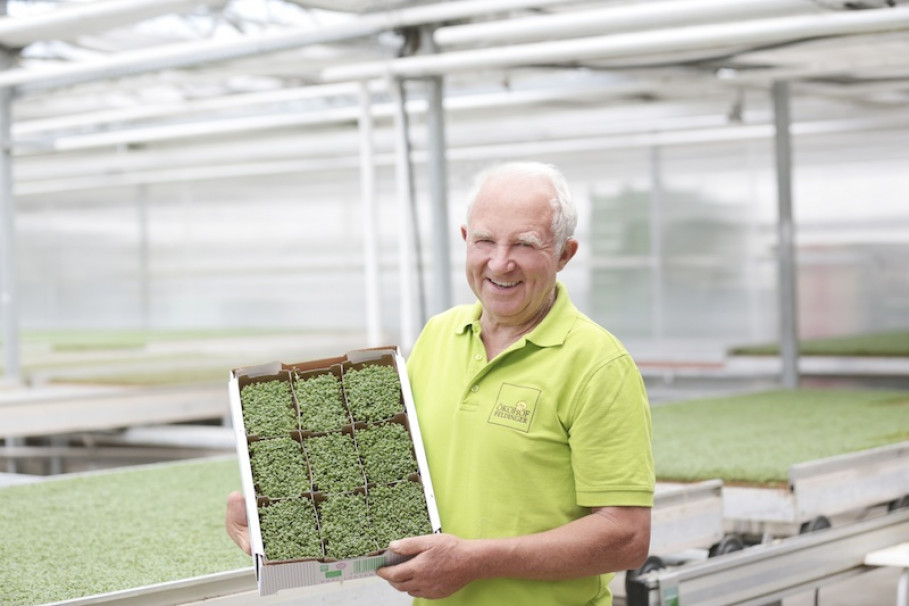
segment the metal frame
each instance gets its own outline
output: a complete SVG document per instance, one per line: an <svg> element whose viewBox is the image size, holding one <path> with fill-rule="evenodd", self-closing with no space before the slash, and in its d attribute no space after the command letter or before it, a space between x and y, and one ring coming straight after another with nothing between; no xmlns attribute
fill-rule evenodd
<svg viewBox="0 0 909 606"><path fill-rule="evenodd" d="M789 538L773 544L759 545L737 552L670 570L652 572L643 576L651 590L650 604L669 606L695 605L700 606L721 606L731 604L747 606L773 603L786 596L834 582L870 570L862 563L868 552L909 539L909 510L897 510L886 515L830 529Z"/></svg>
<svg viewBox="0 0 909 606"><path fill-rule="evenodd" d="M11 438L113 429L130 426L225 418L230 414L222 385L203 384L199 385L158 388L136 388L114 389L85 394L49 394L42 398L24 398L0 403L0 426L9 446Z"/></svg>
<svg viewBox="0 0 909 606"><path fill-rule="evenodd" d="M651 533L650 554L658 555L675 553L686 549L709 547L719 542L724 537L723 506L723 484L721 480L711 480L689 485L657 485L651 517Z"/></svg>
<svg viewBox="0 0 909 606"><path fill-rule="evenodd" d="M720 606L724 605L753 606L772 603L786 596L858 575L873 568L863 565L865 554L897 542L909 540L909 509L900 509L881 516L837 528L788 538L776 543L751 547L745 550L681 566L675 569L650 572L640 577L649 587L649 604L668 606ZM122 606L155 606L206 600L206 604L239 605L255 596L255 576L252 568L237 570L59 602L55 606L85 606L89 604L116 604ZM357 599L370 597L373 603L390 603L381 599L383 584L372 578L344 584L344 594ZM320 586L306 588L305 597L298 590L267 597L265 602L273 605L298 603L305 598L308 603L319 603ZM681 502L686 491L672 491L659 500L664 504ZM714 481L695 490L705 495L717 487Z"/></svg>
<svg viewBox="0 0 909 606"><path fill-rule="evenodd" d="M800 525L818 516L833 516L862 510L869 507L898 499L909 493L909 441L895 444L793 465L789 471L790 484L788 489L724 487L724 515L728 531L749 535L792 534L798 531Z"/></svg>

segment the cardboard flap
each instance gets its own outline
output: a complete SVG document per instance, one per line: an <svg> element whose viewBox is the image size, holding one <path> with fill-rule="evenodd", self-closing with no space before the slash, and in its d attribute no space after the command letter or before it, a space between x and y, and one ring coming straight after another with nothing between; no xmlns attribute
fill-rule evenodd
<svg viewBox="0 0 909 606"><path fill-rule="evenodd" d="M277 375L282 369L282 362L271 362L258 365L235 369L233 372L235 377L245 376L250 378L254 378L262 376Z"/></svg>
<svg viewBox="0 0 909 606"><path fill-rule="evenodd" d="M394 348L376 348L374 349L365 349L348 352L347 356L350 363L355 364L372 361L379 360L384 356L393 355L398 351Z"/></svg>

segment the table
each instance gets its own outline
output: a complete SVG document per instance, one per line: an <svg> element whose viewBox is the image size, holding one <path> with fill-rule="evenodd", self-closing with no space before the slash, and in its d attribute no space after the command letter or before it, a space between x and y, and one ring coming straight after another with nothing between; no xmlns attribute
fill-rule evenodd
<svg viewBox="0 0 909 606"><path fill-rule="evenodd" d="M864 564L872 566L890 566L903 568L903 570L898 583L896 605L899 606L909 606L909 542L904 542L893 546L871 552L865 555Z"/></svg>

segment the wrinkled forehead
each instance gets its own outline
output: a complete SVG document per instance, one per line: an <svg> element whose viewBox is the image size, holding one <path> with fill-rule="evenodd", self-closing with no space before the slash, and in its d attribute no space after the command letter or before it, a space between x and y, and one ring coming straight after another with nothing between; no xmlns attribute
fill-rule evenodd
<svg viewBox="0 0 909 606"><path fill-rule="evenodd" d="M525 218L534 218L545 222L547 226L551 220L553 211L553 201L558 194L546 178L534 175L525 175L505 174L491 177L481 186L469 210L468 224L472 223L474 215L492 213L515 214Z"/></svg>

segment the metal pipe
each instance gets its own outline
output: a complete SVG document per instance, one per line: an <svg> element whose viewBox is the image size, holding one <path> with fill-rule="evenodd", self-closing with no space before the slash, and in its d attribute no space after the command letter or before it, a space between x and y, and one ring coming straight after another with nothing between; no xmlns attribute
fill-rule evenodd
<svg viewBox="0 0 909 606"><path fill-rule="evenodd" d="M149 200L149 184L139 184L136 189L136 199L138 242L138 270L137 275L139 299L139 315L140 325L143 330L149 330L152 324L151 319L151 281L150 260L151 256L150 247L148 208Z"/></svg>
<svg viewBox="0 0 909 606"><path fill-rule="evenodd" d="M47 40L73 40L80 36L107 30L117 27L129 25L141 20L183 11L195 8L202 4L217 7L226 5L228 0L110 0L77 5L70 5L50 12L0 20L0 45L10 48L21 48L36 41Z"/></svg>
<svg viewBox="0 0 909 606"><path fill-rule="evenodd" d="M321 71L322 82L334 82L385 76L419 78L437 74L459 73L490 69L500 69L533 64L542 65L637 56L655 53L675 53L694 50L738 48L749 45L777 43L802 38L859 34L909 29L909 8L892 8L841 13L754 20L741 23L689 26L602 36L452 52L436 55L409 56L387 61L375 61L327 67Z"/></svg>
<svg viewBox="0 0 909 606"><path fill-rule="evenodd" d="M365 302L367 342L370 347L381 346L381 329L379 285L379 252L377 242L377 216L376 207L373 127L370 90L367 82L360 82L360 112L358 125L360 134L360 171L361 199L363 211L363 249Z"/></svg>
<svg viewBox="0 0 909 606"><path fill-rule="evenodd" d="M5 378L12 383L20 383L21 377L19 323L19 294L15 239L15 201L13 196L11 119L12 90L8 87L0 87L0 320L0 337L3 341ZM0 70L12 63L11 52L0 49Z"/></svg>
<svg viewBox="0 0 909 606"><path fill-rule="evenodd" d="M296 28L238 39L201 41L175 44L162 48L125 52L109 57L76 65L49 66L41 70L22 69L8 70L0 74L0 86L15 86L17 93L21 93L149 72L248 57L323 43L331 43L372 36L395 29L484 15L497 10L502 11L554 5L578 0L461 0L375 13L358 17L355 21L313 31L301 28ZM350 78L354 82L362 78Z"/></svg>
<svg viewBox="0 0 909 606"><path fill-rule="evenodd" d="M222 179L228 177L254 177L345 169L357 170L360 156L347 150L340 150L331 157L302 157L298 146L292 146L283 153L291 158L256 162L242 159L249 149L241 150L236 159L232 157L215 164L195 166L189 164L201 155L196 152L184 158L179 150L169 151L171 161L184 164L179 166L149 167L129 165L117 172L90 174L98 165L98 160L93 158L90 165L79 163L71 166L82 166L84 174L54 178L38 175L27 181L21 180L16 184L15 195L18 200L47 194L131 186L141 183L172 183ZM550 155L622 149L630 149L752 140L771 140L774 134L772 124L751 124L730 127L725 114L702 118L703 127L686 127L678 120L652 122L645 130L620 127L595 133L590 136L574 135L552 140L533 140L533 146L529 147L524 137L503 143L448 146L447 160L472 162L507 157L521 157L527 154ZM791 132L800 136L905 128L909 122L907 116L877 116L844 120L824 120L792 124ZM394 153L379 152L373 157L376 166L394 166ZM417 163L426 162L426 155L420 148L412 151L412 160Z"/></svg>
<svg viewBox="0 0 909 606"><path fill-rule="evenodd" d="M146 104L125 108L112 108L96 111L19 121L13 125L13 134L17 138L65 129L84 128L109 123L121 123L133 120L145 120L155 118L165 118L178 115L213 112L226 109L246 108L252 106L278 104L310 99L322 99L343 96L354 97L359 94L359 83L338 83L336 84L286 88L262 92L248 93L201 99L189 99L167 104ZM377 89L382 81L372 81L373 89Z"/></svg>
<svg viewBox="0 0 909 606"><path fill-rule="evenodd" d="M668 2L639 3L508 19L438 27L434 33L434 40L440 46L488 46L598 35L609 33L730 21L740 21L753 18L812 12L820 13L825 11L815 3L802 0L739 0L732 2L725 0L672 0Z"/></svg>
<svg viewBox="0 0 909 606"><path fill-rule="evenodd" d="M358 118L359 108L352 105L307 112L277 113L236 118L217 119L177 124L164 124L57 137L45 145L57 151L68 151L132 143L160 141L255 130L286 129L292 127L336 123L345 124ZM455 97L444 100L445 111L467 111L506 106L532 105L565 98L587 98L600 94L616 96L646 92L650 87L607 83L595 86L588 84L583 86L563 87L553 90L534 90L502 92ZM392 118L395 111L393 103L376 103L371 106L373 118ZM406 102L408 115L427 113L430 109L428 100L413 99ZM67 126L96 126L101 123L117 121L117 113L110 117L95 116L94 121L75 122L80 118L75 116ZM32 134L45 129L29 128ZM26 145L21 139L16 145Z"/></svg>
<svg viewBox="0 0 909 606"><path fill-rule="evenodd" d="M790 127L790 94L788 82L778 81L773 84L772 91L775 126L775 140L778 206L778 267L780 330L780 352L782 364L782 382L784 387L797 388L799 383L798 354L798 306L797 301L795 247L795 228L792 209L792 165Z"/></svg>
<svg viewBox="0 0 909 606"><path fill-rule="evenodd" d="M426 81L428 89L427 112L428 142L427 147L430 203L432 257L435 270L433 274L433 295L430 301L430 314L439 313L452 305L450 242L450 232L448 219L447 174L444 99L444 82L442 76L433 76ZM428 27L420 31L428 52L436 52L435 44L432 40L432 32Z"/></svg>
<svg viewBox="0 0 909 606"><path fill-rule="evenodd" d="M652 146L650 156L650 219L649 223L651 270L651 317L653 336L659 343L664 337L663 288L662 290L664 269L662 243L664 194L662 174L662 155L660 146Z"/></svg>
<svg viewBox="0 0 909 606"><path fill-rule="evenodd" d="M399 290L400 346L405 352L409 350L415 340L414 317L414 272L413 245L416 236L411 218L413 205L412 168L411 162L407 115L403 95L403 82L398 80L389 83L395 103L395 118L396 150L395 157L398 221L400 233L398 238L399 272Z"/></svg>

